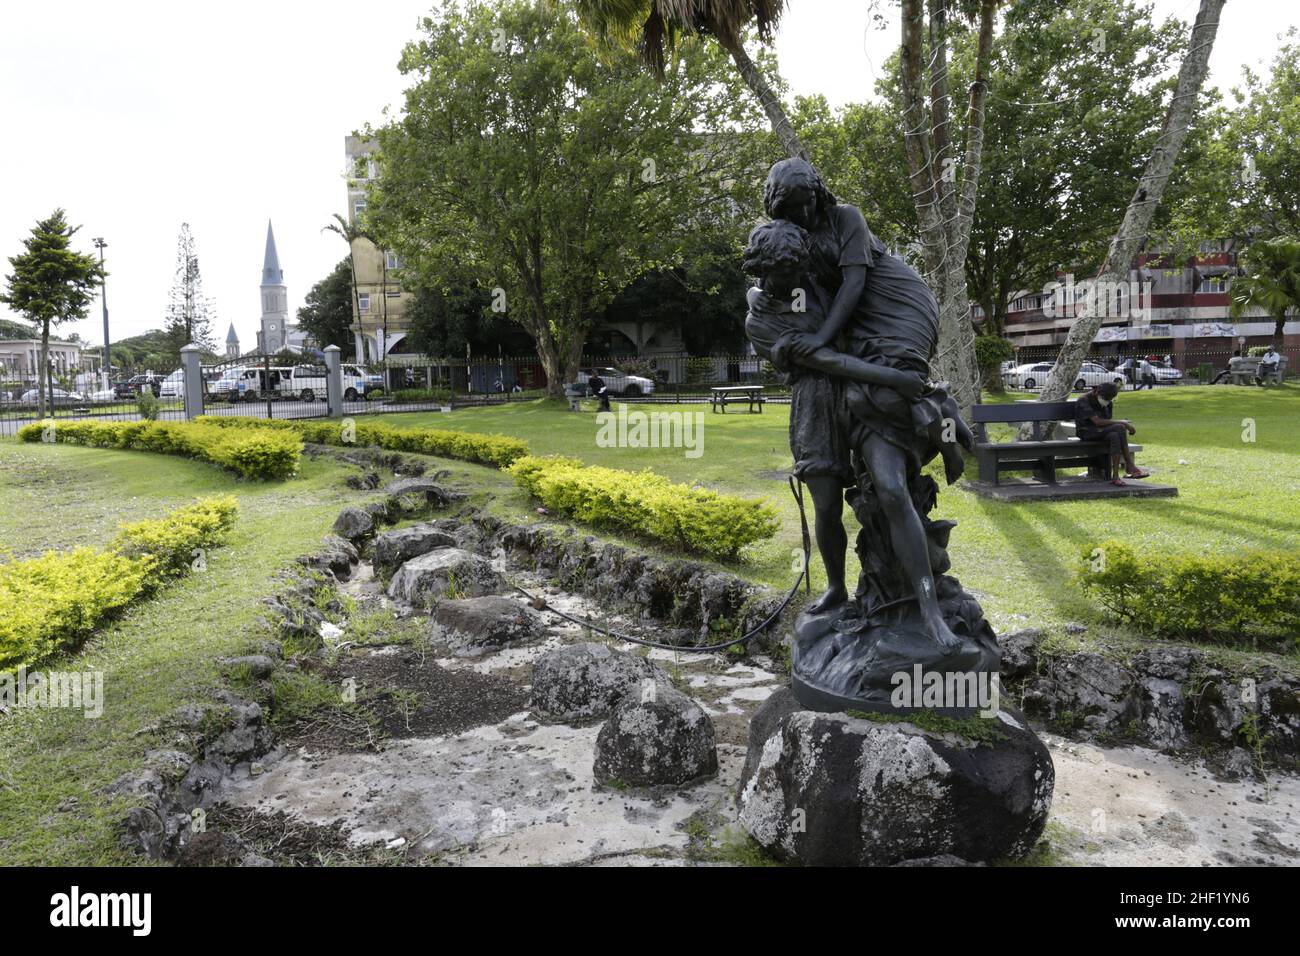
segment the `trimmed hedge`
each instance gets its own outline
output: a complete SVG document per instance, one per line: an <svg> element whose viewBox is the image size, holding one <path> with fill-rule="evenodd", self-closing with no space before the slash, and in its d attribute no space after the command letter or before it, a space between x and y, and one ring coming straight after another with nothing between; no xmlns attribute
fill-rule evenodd
<svg viewBox="0 0 1300 956"><path fill-rule="evenodd" d="M777 510L764 500L747 499L680 484L647 470L637 473L584 464L572 458L530 456L517 460L509 469L518 484L550 509L596 527L637 534L689 552L720 558L734 558L743 546L771 537L778 529Z"/></svg>
<svg viewBox="0 0 1300 956"><path fill-rule="evenodd" d="M237 502L228 497L205 499L158 519L123 525L109 552L85 547L69 552L49 552L37 558L0 564L0 606L6 610L0 617L0 672L32 665L71 647L109 617L168 580L186 573L195 550L214 546L224 540L237 514Z"/></svg>
<svg viewBox="0 0 1300 956"><path fill-rule="evenodd" d="M295 433L306 442L344 446L357 445L374 445L386 450L433 455L503 468L529 454L529 445L522 439L501 435L417 428L398 428L382 423L361 423L349 418L346 425L338 420L257 419L239 416L203 416L195 421L228 429L268 427ZM353 441L344 441L345 429L350 429Z"/></svg>
<svg viewBox="0 0 1300 956"><path fill-rule="evenodd" d="M1124 541L1109 540L1084 554L1078 583L1115 617L1153 635L1180 638L1224 639L1252 643L1259 637L1295 640L1300 631L1300 554L1283 551L1249 551L1232 554L1170 554L1152 551L1140 554Z"/></svg>
<svg viewBox="0 0 1300 956"><path fill-rule="evenodd" d="M17 437L24 442L42 442L48 427L56 442L178 455L216 464L249 479L285 479L297 473L303 443L294 436L272 428L252 428L233 433L202 422L110 421L47 421L27 424L18 430Z"/></svg>

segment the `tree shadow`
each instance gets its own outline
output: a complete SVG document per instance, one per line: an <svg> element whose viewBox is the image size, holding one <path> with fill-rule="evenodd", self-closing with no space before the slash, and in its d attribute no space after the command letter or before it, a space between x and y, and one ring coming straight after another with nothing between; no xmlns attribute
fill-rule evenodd
<svg viewBox="0 0 1300 956"><path fill-rule="evenodd" d="M988 523L998 531L1006 545L1013 551L1028 575L1039 585L1039 590L1058 612L1072 613L1081 609L1082 594L1071 594L1070 589L1075 576L1074 570L1065 563L1054 549L1043 541L1042 532L1019 511L1026 505L999 502L976 496L976 502ZM1039 503L1033 514L1065 539L1087 540L1088 535L1079 525L1053 509L1041 509L1043 503Z"/></svg>

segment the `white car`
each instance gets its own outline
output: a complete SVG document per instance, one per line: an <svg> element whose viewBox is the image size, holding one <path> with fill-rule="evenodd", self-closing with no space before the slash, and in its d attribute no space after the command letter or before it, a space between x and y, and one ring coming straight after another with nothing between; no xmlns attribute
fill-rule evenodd
<svg viewBox="0 0 1300 956"><path fill-rule="evenodd" d="M1081 390L1094 387L1121 377L1121 374L1107 369L1098 363L1084 362L1081 366L1074 385L1075 390Z"/></svg>
<svg viewBox="0 0 1300 956"><path fill-rule="evenodd" d="M627 397L636 397L653 394L655 386L654 380L641 376L625 374L612 367L580 368L577 383L585 387L593 371L603 380L611 394Z"/></svg>
<svg viewBox="0 0 1300 956"><path fill-rule="evenodd" d="M1143 366L1150 370L1158 384L1176 384L1182 381L1183 375L1181 371L1175 368L1139 359L1139 378L1145 370ZM1133 359L1128 359L1118 365L1113 374L1119 377L1123 377L1127 382Z"/></svg>
<svg viewBox="0 0 1300 956"><path fill-rule="evenodd" d="M89 394L88 400L93 403L105 403L117 401L117 394L115 389L110 388L98 390Z"/></svg>
<svg viewBox="0 0 1300 956"><path fill-rule="evenodd" d="M85 401L84 395L76 392L71 392L58 388L51 388L47 399L51 405L63 405L80 403ZM39 390L31 389L22 394L19 400L21 404L36 404L39 399Z"/></svg>
<svg viewBox="0 0 1300 956"><path fill-rule="evenodd" d="M1054 363L1044 362L1023 364L1004 374L1003 381L1007 388L1014 388L1035 389L1045 384L1049 374L1054 367Z"/></svg>
<svg viewBox="0 0 1300 956"><path fill-rule="evenodd" d="M159 387L159 398L168 398L175 399L182 398L184 394L184 374L183 369L177 369L163 379Z"/></svg>

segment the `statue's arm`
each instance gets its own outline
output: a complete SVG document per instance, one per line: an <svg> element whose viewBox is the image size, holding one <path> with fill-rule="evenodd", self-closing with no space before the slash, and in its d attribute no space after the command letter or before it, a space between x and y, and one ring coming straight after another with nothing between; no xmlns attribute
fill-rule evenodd
<svg viewBox="0 0 1300 956"><path fill-rule="evenodd" d="M818 331L811 336L808 342L809 349L816 349L828 346L842 330L850 315L856 308L865 287L867 266L855 265L842 267L842 282L831 305L828 315Z"/></svg>
<svg viewBox="0 0 1300 956"><path fill-rule="evenodd" d="M797 357L796 363L801 366L819 371L832 376L893 388L912 398L922 393L926 382L921 376L881 364L873 363L845 353L838 352L828 347L821 347L810 355Z"/></svg>

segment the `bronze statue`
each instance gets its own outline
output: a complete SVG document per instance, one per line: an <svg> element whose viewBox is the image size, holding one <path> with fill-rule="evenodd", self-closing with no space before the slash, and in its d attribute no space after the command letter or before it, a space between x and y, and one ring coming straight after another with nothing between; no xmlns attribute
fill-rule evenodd
<svg viewBox="0 0 1300 956"><path fill-rule="evenodd" d="M807 485L814 503L817 546L827 573L829 589L805 608L797 623L792 667L795 692L804 705L829 711L853 707L887 710L891 675L916 664L952 671L997 672L997 643L975 600L950 575L946 545L954 522L930 520L939 487L922 469L937 456L951 485L964 471L963 447L970 449L974 440L944 386L926 381L938 334L938 305L921 277L874 236L857 208L837 202L808 162L789 158L772 167L765 188L765 211L772 221L753 230L745 258L745 271L760 277L759 287L750 290L746 330L757 352L790 377L792 391L790 433L796 475ZM862 568L857 591L850 599L845 580L846 537L842 521L844 491L861 526L856 547Z"/></svg>

